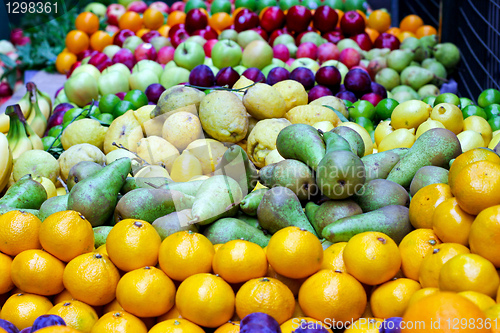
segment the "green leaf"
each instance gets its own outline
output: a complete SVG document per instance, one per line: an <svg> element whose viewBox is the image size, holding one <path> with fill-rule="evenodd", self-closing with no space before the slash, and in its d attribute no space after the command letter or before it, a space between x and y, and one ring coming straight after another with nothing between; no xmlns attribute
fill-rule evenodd
<svg viewBox="0 0 500 333"><path fill-rule="evenodd" d="M6 55L4 54L0 54L0 59L7 67L12 68L16 66L17 65L16 62Z"/></svg>

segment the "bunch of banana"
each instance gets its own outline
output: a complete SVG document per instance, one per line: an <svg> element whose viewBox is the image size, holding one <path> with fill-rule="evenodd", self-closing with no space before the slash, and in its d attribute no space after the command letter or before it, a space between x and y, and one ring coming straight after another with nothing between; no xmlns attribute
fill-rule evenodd
<svg viewBox="0 0 500 333"><path fill-rule="evenodd" d="M9 181L10 176L12 172L13 160L11 151L9 147L9 143L5 134L0 133L0 193L6 187Z"/></svg>
<svg viewBox="0 0 500 333"><path fill-rule="evenodd" d="M26 151L34 149L43 150L43 144L40 137L32 127L27 122L21 110L20 106L17 103L16 105L8 106L6 110L6 114L10 119L10 128L7 136L8 144L12 153L12 159L17 159L20 155Z"/></svg>

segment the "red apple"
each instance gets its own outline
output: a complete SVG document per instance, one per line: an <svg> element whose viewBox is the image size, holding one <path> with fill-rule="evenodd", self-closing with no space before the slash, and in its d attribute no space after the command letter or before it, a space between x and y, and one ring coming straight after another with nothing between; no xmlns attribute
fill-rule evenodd
<svg viewBox="0 0 500 333"><path fill-rule="evenodd" d="M165 3L161 1L157 1L152 3L149 5L149 8L157 10L163 13L169 13L169 6Z"/></svg>
<svg viewBox="0 0 500 333"><path fill-rule="evenodd" d="M340 27L344 35L351 36L363 33L365 30L365 22L363 17L358 12L354 11L347 11L343 16L340 22Z"/></svg>
<svg viewBox="0 0 500 333"><path fill-rule="evenodd" d="M184 12L184 10L186 2L181 1L177 1L173 3L170 8L170 12L176 11L180 11Z"/></svg>
<svg viewBox="0 0 500 333"><path fill-rule="evenodd" d="M312 15L310 10L304 6L298 5L293 5L288 11L286 17L286 27L291 31L298 33L306 31L312 19Z"/></svg>
<svg viewBox="0 0 500 333"><path fill-rule="evenodd" d="M188 32L189 33L193 33L194 31L204 29L208 24L208 19L205 13L203 12L198 8L194 8L189 11L186 16L185 23L185 27Z"/></svg>
<svg viewBox="0 0 500 333"><path fill-rule="evenodd" d="M318 48L314 43L310 42L306 42L299 45L296 54L296 58L309 58L315 60L317 59Z"/></svg>
<svg viewBox="0 0 500 333"><path fill-rule="evenodd" d="M345 38L344 37L340 31L331 31L322 35L322 37L326 39L329 42L336 44L341 40Z"/></svg>
<svg viewBox="0 0 500 333"><path fill-rule="evenodd" d="M287 66L288 66L290 67L296 59L292 58L289 59L285 62Z"/></svg>
<svg viewBox="0 0 500 333"><path fill-rule="evenodd" d="M392 50L399 49L400 45L400 43L399 39L395 36L391 34L385 33L381 33L377 38L374 43L374 48L388 48Z"/></svg>
<svg viewBox="0 0 500 333"><path fill-rule="evenodd" d="M176 31L180 29L184 30L185 32L185 25L183 23L179 23L174 25L169 29L168 33L168 37L171 38L172 38Z"/></svg>
<svg viewBox="0 0 500 333"><path fill-rule="evenodd" d="M144 2L142 1L133 1L127 6L127 10L143 14L148 8L148 5Z"/></svg>
<svg viewBox="0 0 500 333"><path fill-rule="evenodd" d="M70 77L73 72L77 67L81 66L81 61L78 61L76 62L71 66L69 71L68 71L66 75L68 79Z"/></svg>
<svg viewBox="0 0 500 333"><path fill-rule="evenodd" d="M126 8L123 5L119 4L112 4L107 7L106 15L108 24L111 24L117 26L119 18L126 12Z"/></svg>
<svg viewBox="0 0 500 333"><path fill-rule="evenodd" d="M166 64L174 58L175 48L172 46L164 46L158 51L157 62L161 64Z"/></svg>
<svg viewBox="0 0 500 333"><path fill-rule="evenodd" d="M150 43L153 38L157 37L162 36L157 30L152 30L142 35L141 39L146 43Z"/></svg>
<svg viewBox="0 0 500 333"><path fill-rule="evenodd" d="M278 44L273 47L273 57L281 60L285 62L287 62L290 58L290 53L288 47L283 44Z"/></svg>
<svg viewBox="0 0 500 333"><path fill-rule="evenodd" d="M288 33L287 29L283 28L284 29L279 29L272 32L269 38L269 44L272 45L273 45L275 39L279 36L283 34Z"/></svg>
<svg viewBox="0 0 500 333"><path fill-rule="evenodd" d="M131 70L135 64L135 59L134 55L129 49L123 48L121 50L116 53L113 57L112 62L115 63L121 63L125 65Z"/></svg>
<svg viewBox="0 0 500 333"><path fill-rule="evenodd" d="M254 12L253 12L246 8L244 8L240 11L239 11L234 20L235 29L238 33L245 30L249 30L258 26L259 24L259 19L258 15Z"/></svg>
<svg viewBox="0 0 500 333"><path fill-rule="evenodd" d="M331 60L338 60L339 58L340 52L338 48L335 44L329 42L327 43L322 44L318 47L317 54L318 60L320 64L326 61Z"/></svg>
<svg viewBox="0 0 500 333"><path fill-rule="evenodd" d="M349 68L359 65L361 59L361 55L360 54L356 49L352 48L346 48L340 52L339 59L340 63L341 62Z"/></svg>
<svg viewBox="0 0 500 333"><path fill-rule="evenodd" d="M369 73L373 81L375 79L375 75L382 69L387 67L387 61L385 57L376 57L371 60L370 61L367 67Z"/></svg>
<svg viewBox="0 0 500 333"><path fill-rule="evenodd" d="M183 29L179 29L173 34L171 38L171 42L172 46L176 47L180 44L186 40L190 37L186 30L182 28Z"/></svg>
<svg viewBox="0 0 500 333"><path fill-rule="evenodd" d="M250 29L256 31L263 39L267 41L269 38L269 37L266 31L260 27L255 27L257 28Z"/></svg>
<svg viewBox="0 0 500 333"><path fill-rule="evenodd" d="M302 41L301 40L304 35L309 32L314 32L314 29L310 26L308 26L306 30L300 33L296 34L295 41L297 46L301 44Z"/></svg>
<svg viewBox="0 0 500 333"><path fill-rule="evenodd" d="M313 18L313 23L314 27L322 33L325 33L334 30L337 24L338 20L338 15L336 11L332 7L325 5L318 7L315 11Z"/></svg>
<svg viewBox="0 0 500 333"><path fill-rule="evenodd" d="M133 31L126 29L124 29L120 31L114 36L113 44L122 47L125 40L127 38L131 36L135 36L135 34Z"/></svg>
<svg viewBox="0 0 500 333"><path fill-rule="evenodd" d="M99 52L95 54L89 59L88 65L89 64L90 64L96 67L100 64L107 60L109 60L108 56L106 54Z"/></svg>
<svg viewBox="0 0 500 333"><path fill-rule="evenodd" d="M216 39L218 38L218 34L212 27L208 26L206 28L199 30L195 31L192 35L197 35L203 37L205 40Z"/></svg>
<svg viewBox="0 0 500 333"><path fill-rule="evenodd" d="M359 45L362 50L367 51L371 50L373 46L373 44L370 38L366 32L363 32L363 33L350 37L352 39Z"/></svg>
<svg viewBox="0 0 500 333"><path fill-rule="evenodd" d="M99 53L99 52L95 50L88 49L78 54L77 55L77 60L81 61L82 60L85 58L94 56L95 54Z"/></svg>
<svg viewBox="0 0 500 333"><path fill-rule="evenodd" d="M285 23L286 18L284 13L277 5L272 7L268 7L264 12L261 17L260 24L263 29L268 32L272 32L283 27Z"/></svg>
<svg viewBox="0 0 500 333"><path fill-rule="evenodd" d="M105 69L113 65L113 63L109 58L105 60L97 65L96 66L97 69L101 72Z"/></svg>
<svg viewBox="0 0 500 333"><path fill-rule="evenodd" d="M105 31L112 35L113 36L119 32L120 30L118 26L112 25L107 25L105 29Z"/></svg>
<svg viewBox="0 0 500 333"><path fill-rule="evenodd" d="M203 47L206 57L211 57L212 49L214 45L218 42L218 39L209 39L211 40L207 40Z"/></svg>
<svg viewBox="0 0 500 333"><path fill-rule="evenodd" d="M149 43L144 43L142 44L141 44L136 48L134 52L134 56L137 62L147 59L148 60L156 60L157 56L157 52L153 45Z"/></svg>

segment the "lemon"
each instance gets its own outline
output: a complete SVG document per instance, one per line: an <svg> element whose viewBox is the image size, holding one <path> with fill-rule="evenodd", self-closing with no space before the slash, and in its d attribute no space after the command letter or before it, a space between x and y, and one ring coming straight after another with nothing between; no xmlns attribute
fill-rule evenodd
<svg viewBox="0 0 500 333"><path fill-rule="evenodd" d="M147 121L151 120L151 115L153 111L157 107L154 105L145 105L134 111L134 115L139 123L140 123L144 131L144 123L149 122Z"/></svg>
<svg viewBox="0 0 500 333"><path fill-rule="evenodd" d="M159 165L145 165L139 170L135 173L134 178L143 178L156 177L160 177L171 178L167 170L163 167Z"/></svg>
<svg viewBox="0 0 500 333"><path fill-rule="evenodd" d="M318 122L325 121L330 121L335 127L341 122L336 113L332 110L328 108L322 106L316 105L301 105L295 107L290 110L285 114L285 118L289 120L293 124L305 124L312 125Z"/></svg>
<svg viewBox="0 0 500 333"><path fill-rule="evenodd" d="M492 138L492 131L491 127L487 121L483 118L479 116L470 116L463 120L463 131L472 130L479 133L483 138L485 146L488 146Z"/></svg>
<svg viewBox="0 0 500 333"><path fill-rule="evenodd" d="M426 103L422 101L416 100L412 100L401 103L397 106L393 111L391 115L391 124L394 129L405 128L416 128L422 123L429 118L430 112L431 114L432 107Z"/></svg>
<svg viewBox="0 0 500 333"><path fill-rule="evenodd" d="M335 127L331 121L321 121L311 125L314 127L324 132L327 132L331 130Z"/></svg>
<svg viewBox="0 0 500 333"><path fill-rule="evenodd" d="M284 116L287 111L286 106L286 101L278 90L272 86L262 83L257 83L257 84L249 88L243 96L243 103L246 109L251 116L259 120L263 119L280 118Z"/></svg>
<svg viewBox="0 0 500 333"><path fill-rule="evenodd" d="M143 159L150 164L163 164L169 172L171 170L174 160L179 156L179 152L176 147L164 139L160 137L156 136L152 136L145 138L141 139L137 144L137 153L139 157Z"/></svg>
<svg viewBox="0 0 500 333"><path fill-rule="evenodd" d="M186 149L178 158L176 158L173 164L171 172L171 177L173 181L178 182L184 182L188 181L194 177L202 175L202 169L200 161L192 154Z"/></svg>
<svg viewBox="0 0 500 333"><path fill-rule="evenodd" d="M500 142L500 132L498 133L493 135L493 136L488 146L488 148L493 149L497 146L496 145Z"/></svg>
<svg viewBox="0 0 500 333"><path fill-rule="evenodd" d="M289 121L283 118L278 118L276 119L266 119L258 122L250 134L247 144L247 153L251 161L259 168L265 167L265 160L267 156L272 150L276 149L276 139L281 130L291 124Z"/></svg>
<svg viewBox="0 0 500 333"><path fill-rule="evenodd" d="M374 132L374 137L376 146L380 145L380 143L386 136L394 131L394 129L391 125L391 121L390 120L387 120L380 122L377 126Z"/></svg>
<svg viewBox="0 0 500 333"><path fill-rule="evenodd" d="M101 125L97 120L87 118L78 120L72 123L65 128L61 137L61 142L65 150L77 144L87 143L95 146L102 150L103 149L104 139L108 128Z"/></svg>
<svg viewBox="0 0 500 333"><path fill-rule="evenodd" d="M410 148L415 141L415 136L414 134L415 130L413 127L412 129L400 128L389 134L381 141L378 147L378 152L381 152L397 148Z"/></svg>
<svg viewBox="0 0 500 333"><path fill-rule="evenodd" d="M484 147L485 146L483 137L478 133L469 129L458 134L457 136L460 142L461 147L463 152L476 148Z"/></svg>
<svg viewBox="0 0 500 333"><path fill-rule="evenodd" d="M429 118L419 126L418 127L416 133L416 138L417 138L425 132L431 129L436 128L445 128L445 126L440 122L436 120Z"/></svg>
<svg viewBox="0 0 500 333"><path fill-rule="evenodd" d="M200 121L198 117L188 112L177 112L168 117L163 125L162 134L163 138L174 145L179 151L183 150L193 141L203 136L203 130Z"/></svg>
<svg viewBox="0 0 500 333"><path fill-rule="evenodd" d="M323 96L309 103L309 105L319 105L326 106L324 105L331 107L340 112L347 118L349 118L349 114L347 109L343 100L337 97L333 96Z"/></svg>
<svg viewBox="0 0 500 333"><path fill-rule="evenodd" d="M365 156L373 153L373 142L370 135L366 129L356 123L352 122L344 122L338 125L339 126L343 126L348 127L356 131L362 138L365 145Z"/></svg>
<svg viewBox="0 0 500 333"><path fill-rule="evenodd" d="M219 163L224 153L228 149L221 142L211 139L198 139L189 144L186 148L192 154L201 162L203 174L208 174L214 171L216 167Z"/></svg>
<svg viewBox="0 0 500 333"><path fill-rule="evenodd" d="M233 86L232 89L239 89L247 87L253 84L254 82L251 80L242 75L240 77ZM243 92L247 90L249 88L241 90Z"/></svg>
<svg viewBox="0 0 500 333"><path fill-rule="evenodd" d="M492 133L492 137L493 137L500 133L500 130L497 130Z"/></svg>
<svg viewBox="0 0 500 333"><path fill-rule="evenodd" d="M285 100L286 104L286 112L295 107L301 105L306 105L308 102L308 95L302 84L294 80L285 80L277 83L272 86L277 89Z"/></svg>
<svg viewBox="0 0 500 333"><path fill-rule="evenodd" d="M441 103L433 107L431 114L431 119L436 120L440 122L449 130L456 134L460 133L462 131L464 122L462 113L460 109L455 105L448 103Z"/></svg>
<svg viewBox="0 0 500 333"><path fill-rule="evenodd" d="M58 187L57 189L56 187L57 196L60 196L68 194L65 188L63 187Z"/></svg>
<svg viewBox="0 0 500 333"><path fill-rule="evenodd" d="M40 183L45 189L47 193L47 199L49 199L58 195L57 192L56 186L54 184L51 180L45 177L41 177L39 176L35 178L34 179L34 180Z"/></svg>

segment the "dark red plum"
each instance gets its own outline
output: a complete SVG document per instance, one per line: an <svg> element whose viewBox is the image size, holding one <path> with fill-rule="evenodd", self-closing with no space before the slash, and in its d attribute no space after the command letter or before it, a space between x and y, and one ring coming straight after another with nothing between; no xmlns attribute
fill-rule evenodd
<svg viewBox="0 0 500 333"><path fill-rule="evenodd" d="M215 82L215 78L212 70L206 65L202 64L197 66L190 72L189 79L189 84L202 87L211 87L213 86Z"/></svg>
<svg viewBox="0 0 500 333"><path fill-rule="evenodd" d="M361 96L371 90L371 80L369 74L365 71L359 68L355 68L350 70L346 75L344 79L344 84L346 89L356 94L356 95Z"/></svg>
<svg viewBox="0 0 500 333"><path fill-rule="evenodd" d="M346 91L345 85L343 84L341 84L339 88L339 91L338 92Z"/></svg>
<svg viewBox="0 0 500 333"><path fill-rule="evenodd" d="M294 333L328 333L328 330L325 328L320 324L315 324L315 327L313 328L308 326L310 325L308 323L307 328L302 328L300 327L295 330Z"/></svg>
<svg viewBox="0 0 500 333"><path fill-rule="evenodd" d="M166 90L162 85L158 83L155 83L150 85L146 88L145 93L148 98L149 102L157 103L159 98L164 91Z"/></svg>
<svg viewBox="0 0 500 333"><path fill-rule="evenodd" d="M64 319L57 315L42 315L38 317L37 317L34 322L32 326L31 332L35 332L43 328L51 326L66 326Z"/></svg>
<svg viewBox="0 0 500 333"><path fill-rule="evenodd" d="M215 82L217 86L227 86L231 89L235 83L239 80L240 76L238 72L231 67L226 67L219 70L215 78Z"/></svg>
<svg viewBox="0 0 500 333"><path fill-rule="evenodd" d="M259 82L263 83L266 82L266 79L264 75L258 68L252 67L247 69L241 74L244 76L248 79L254 82Z"/></svg>
<svg viewBox="0 0 500 333"><path fill-rule="evenodd" d="M371 91L382 97L382 99L388 98L387 97L387 90L380 84L376 82L372 81L371 84Z"/></svg>
<svg viewBox="0 0 500 333"><path fill-rule="evenodd" d="M308 101L309 103L319 98L326 96L333 96L333 94L331 90L327 87L322 85L317 85L308 91Z"/></svg>
<svg viewBox="0 0 500 333"><path fill-rule="evenodd" d="M315 76L313 72L309 68L303 67L298 67L293 70L290 74L290 79L294 80L300 83L304 86L305 90L309 90L310 89L314 86L315 82Z"/></svg>
<svg viewBox="0 0 500 333"><path fill-rule="evenodd" d="M276 84L275 83L289 79L290 75L290 73L286 68L280 67L275 67L269 71L267 78L267 84L272 85Z"/></svg>
<svg viewBox="0 0 500 333"><path fill-rule="evenodd" d="M322 33L326 33L334 30L338 22L338 15L336 11L332 7L325 5L318 7L315 11L313 18L313 23L314 27Z"/></svg>
<svg viewBox="0 0 500 333"><path fill-rule="evenodd" d="M373 92L365 94L359 99L369 101L373 106L377 106L377 105L383 98L379 95L376 93Z"/></svg>
<svg viewBox="0 0 500 333"><path fill-rule="evenodd" d="M354 103L357 101L357 97L356 96L353 92L347 91L342 91L338 93L335 96L341 99L347 100L353 103Z"/></svg>
<svg viewBox="0 0 500 333"><path fill-rule="evenodd" d="M391 34L385 33L381 33L377 38L374 43L374 48L388 48L392 50L395 50L400 48L400 43L399 39L395 36Z"/></svg>
<svg viewBox="0 0 500 333"><path fill-rule="evenodd" d="M342 79L340 71L336 67L332 66L324 66L319 68L315 75L315 79L318 84L325 86L334 93L338 92Z"/></svg>
<svg viewBox="0 0 500 333"><path fill-rule="evenodd" d="M124 100L124 98L126 94L125 92L119 92L115 94L116 96L122 100Z"/></svg>

